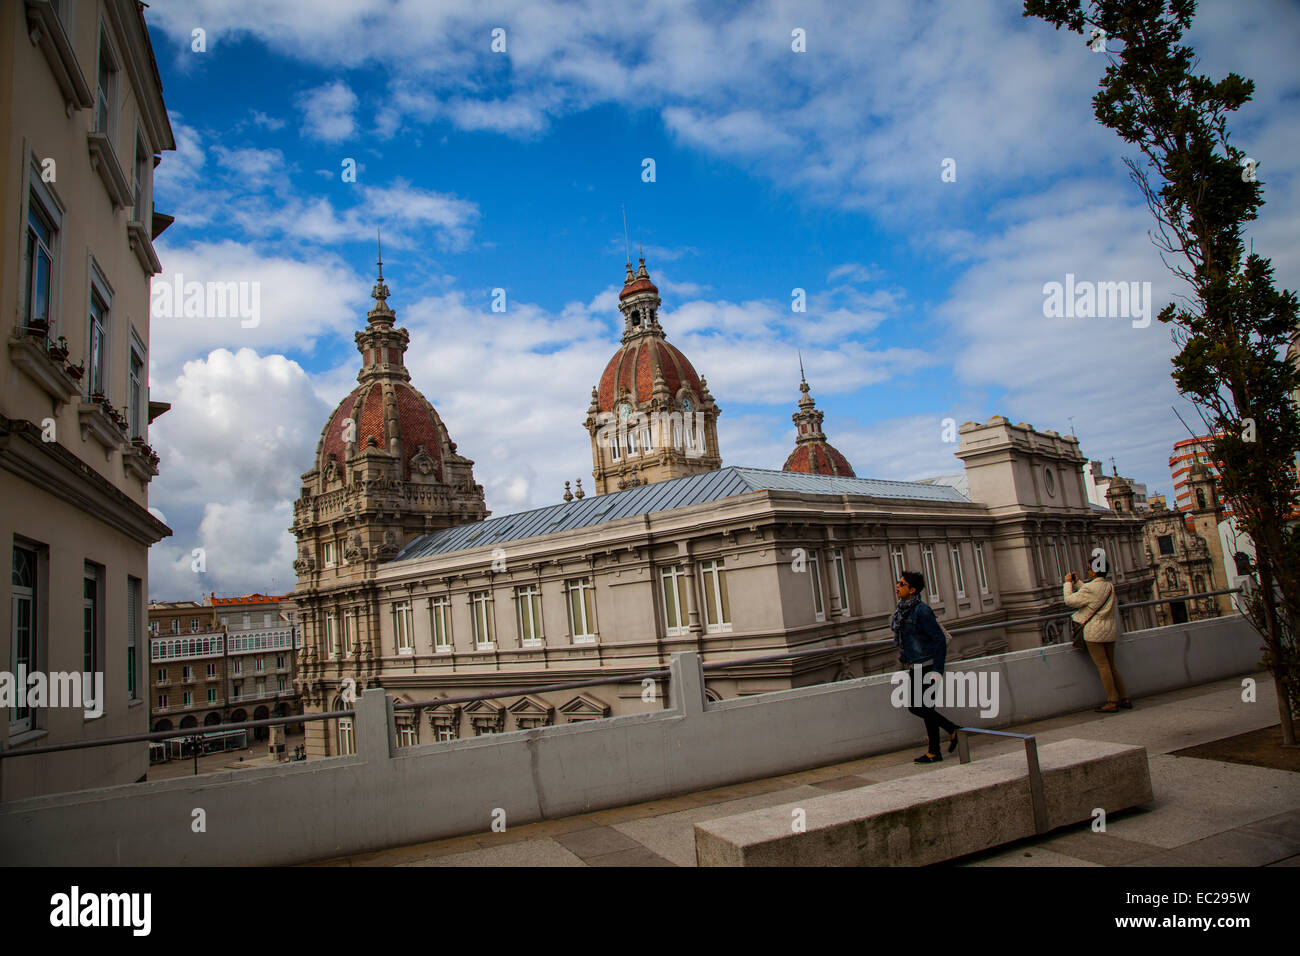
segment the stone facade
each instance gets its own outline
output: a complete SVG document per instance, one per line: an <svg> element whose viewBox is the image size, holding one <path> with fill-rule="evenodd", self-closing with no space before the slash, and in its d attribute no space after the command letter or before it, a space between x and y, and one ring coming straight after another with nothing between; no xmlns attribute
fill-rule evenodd
<svg viewBox="0 0 1300 956"><path fill-rule="evenodd" d="M148 511L148 489L159 463L147 443L149 421L167 407L149 402L150 280L161 269L152 242L171 219L152 210L153 171L163 152L175 147L141 5L130 0L84 0L78 3L25 0L0 6L0 109L4 141L0 153L0 270L0 502L0 541L11 562L0 589L6 622L0 629L0 670L103 673L103 714L88 718L81 707L6 708L0 724L0 746L12 750L148 732L149 718L145 618L148 583L147 549L171 531ZM136 743L4 760L0 800L135 782L147 774L148 749Z"/></svg>
<svg viewBox="0 0 1300 956"><path fill-rule="evenodd" d="M1163 497L1157 496L1143 530L1145 547L1153 574L1151 600L1225 589L1233 585L1228 584L1220 527L1224 517L1212 473L1197 461L1190 466L1187 482L1188 511L1168 510ZM1226 615L1233 612L1230 594L1156 605L1156 618L1159 626Z"/></svg>

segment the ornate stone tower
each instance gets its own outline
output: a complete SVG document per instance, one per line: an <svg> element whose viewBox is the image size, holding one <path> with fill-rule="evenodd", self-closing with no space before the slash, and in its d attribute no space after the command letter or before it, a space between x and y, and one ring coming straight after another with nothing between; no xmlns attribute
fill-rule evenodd
<svg viewBox="0 0 1300 956"><path fill-rule="evenodd" d="M782 471L848 477L856 477L852 467L844 456L828 442L822 428L823 412L816 409L801 366L800 398L798 402L798 411L791 417L797 428L796 446L785 462Z"/></svg>
<svg viewBox="0 0 1300 956"><path fill-rule="evenodd" d="M403 358L410 339L407 330L395 327L395 314L386 302L390 291L382 278L382 259L367 324L354 338L362 359L357 385L334 410L321 435L312 469L304 474L301 495L294 505L293 531L298 542L296 599L303 633L299 678L306 712L331 708L344 677L355 680L357 692L375 683L379 665L377 601L373 586L374 571L417 535L487 517L482 486L475 483L470 459L460 456L436 410L412 385ZM307 725L308 750L317 755L332 752L322 721Z"/></svg>
<svg viewBox="0 0 1300 956"><path fill-rule="evenodd" d="M629 262L618 306L626 323L620 347L607 365L597 387L593 387L585 425L591 437L596 494L602 494L644 484L720 469L721 465L715 421L721 412L707 389L706 379L700 378L687 358L668 342L658 319L660 299L642 258L635 274Z"/></svg>
<svg viewBox="0 0 1300 956"><path fill-rule="evenodd" d="M1227 589L1228 574L1219 527L1225 516L1217 491L1216 481L1212 472L1202 462L1194 461L1188 472L1188 486L1191 493L1188 513L1195 531L1204 541L1210 557L1211 573L1207 580L1209 590ZM1206 600L1216 603L1220 615L1232 614L1232 607L1229 595L1220 595Z"/></svg>

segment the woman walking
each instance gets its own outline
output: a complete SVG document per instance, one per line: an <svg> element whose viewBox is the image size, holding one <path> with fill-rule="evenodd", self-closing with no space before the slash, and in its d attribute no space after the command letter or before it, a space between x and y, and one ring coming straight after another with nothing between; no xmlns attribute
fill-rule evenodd
<svg viewBox="0 0 1300 956"><path fill-rule="evenodd" d="M942 676L945 664L947 640L931 608L919 598L926 584L919 572L903 571L896 585L899 602L891 621L900 662L909 674L909 680L915 680L913 665L921 665L921 681L909 687L913 702L908 711L924 720L928 739L928 751L913 762L930 763L941 761L939 727L950 733L949 754L956 748L958 726L931 706L921 706L926 674L935 673Z"/></svg>
<svg viewBox="0 0 1300 956"><path fill-rule="evenodd" d="M1116 713L1120 708L1133 709L1122 677L1115 663L1115 649L1118 633L1114 586L1107 579L1108 570L1089 569L1090 581L1080 586L1077 573L1071 572L1065 577L1063 598L1067 605L1078 609L1072 619L1083 626L1083 638L1088 651L1099 673L1107 698L1105 705L1094 710L1098 713Z"/></svg>

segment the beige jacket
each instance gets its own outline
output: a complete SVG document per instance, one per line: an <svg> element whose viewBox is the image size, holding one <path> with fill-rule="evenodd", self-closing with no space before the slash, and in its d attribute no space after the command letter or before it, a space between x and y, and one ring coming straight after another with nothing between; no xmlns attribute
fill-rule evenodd
<svg viewBox="0 0 1300 956"><path fill-rule="evenodd" d="M1108 643L1116 641L1118 629L1116 624L1117 612L1114 599L1114 588L1105 578L1097 577L1079 586L1077 592L1072 582L1065 582L1063 589L1063 599L1068 606L1080 609L1071 617L1076 622L1084 622L1084 640L1089 643Z"/></svg>

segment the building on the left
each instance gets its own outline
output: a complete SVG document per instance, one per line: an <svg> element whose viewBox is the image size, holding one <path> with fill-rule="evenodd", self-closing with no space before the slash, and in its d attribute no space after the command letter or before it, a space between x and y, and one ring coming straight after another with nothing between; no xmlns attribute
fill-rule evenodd
<svg viewBox="0 0 1300 956"><path fill-rule="evenodd" d="M10 750L147 732L149 715L145 622L148 549L171 531L148 511L148 486L159 465L148 443L148 425L167 405L149 402L150 280L161 268L152 243L172 219L152 210L153 173L163 151L176 149L141 3L130 0L16 0L0 10L0 127L8 136L0 153L3 280L0 284L0 540L11 565L4 577L5 620L0 627L0 669L10 691L0 721L0 746ZM147 747L125 744L0 760L0 799L128 783L146 776ZM55 700L53 680L43 700L18 679L34 673L65 676ZM70 676L102 675L102 692L89 708Z"/></svg>

